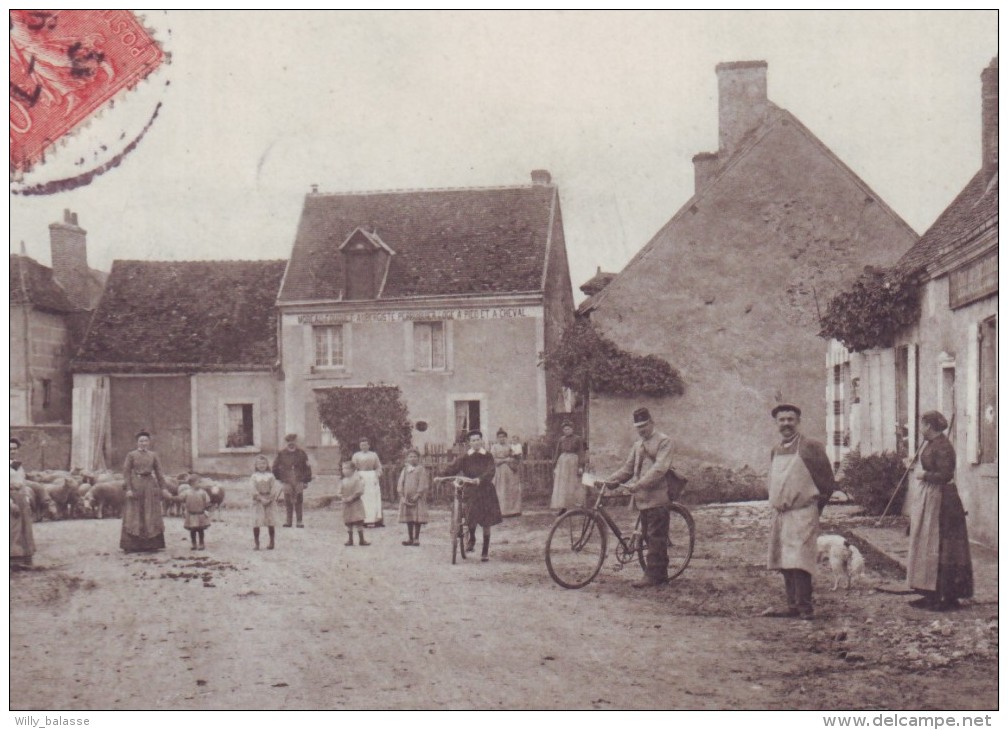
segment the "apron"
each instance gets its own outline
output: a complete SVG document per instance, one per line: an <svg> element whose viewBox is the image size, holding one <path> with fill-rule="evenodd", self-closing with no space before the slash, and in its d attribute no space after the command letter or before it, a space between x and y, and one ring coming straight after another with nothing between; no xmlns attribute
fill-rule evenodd
<svg viewBox="0 0 1008 730"><path fill-rule="evenodd" d="M910 531L909 550L907 562L907 583L909 588L922 590L935 591L937 587L940 549L940 538L939 523L942 486L919 480L910 492Z"/></svg>
<svg viewBox="0 0 1008 730"><path fill-rule="evenodd" d="M364 486L364 493L362 497L362 501L365 515L364 520L365 524L371 524L383 521L382 512L382 504L380 484L378 474L376 470L360 470L358 471Z"/></svg>
<svg viewBox="0 0 1008 730"><path fill-rule="evenodd" d="M795 454L776 454L772 460L769 484L769 501L771 506L789 506L784 512L772 511L767 567L771 570L800 569L814 575L816 566L816 540L819 534L818 491L811 475L796 448Z"/></svg>

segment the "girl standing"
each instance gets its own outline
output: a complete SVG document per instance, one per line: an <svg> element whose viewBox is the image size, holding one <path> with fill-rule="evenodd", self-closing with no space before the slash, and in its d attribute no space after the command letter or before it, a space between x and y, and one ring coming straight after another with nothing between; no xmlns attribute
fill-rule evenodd
<svg viewBox="0 0 1008 730"><path fill-rule="evenodd" d="M364 539L363 527L365 516L365 511L362 498L365 493L365 485L352 460L342 463L341 496L344 522L348 531L348 540L344 545L353 547L353 530L357 529L359 536L359 544L364 547L371 544Z"/></svg>
<svg viewBox="0 0 1008 730"><path fill-rule="evenodd" d="M376 453L370 450L370 444L368 438L361 438L359 442L360 449L352 457L353 464L364 486L363 504L364 510L363 522L365 526L373 526L378 527L385 526L383 522L381 492L379 479L382 473L382 466Z"/></svg>
<svg viewBox="0 0 1008 730"><path fill-rule="evenodd" d="M490 452L494 458L496 467L494 483L502 515L505 517L521 515L521 490L518 476L519 462L512 447L508 442L508 433L502 429L497 432L497 442L491 445Z"/></svg>
<svg viewBox="0 0 1008 730"><path fill-rule="evenodd" d="M271 470L268 458L261 454L255 459L254 471L251 477L255 518L253 530L254 542L254 550L260 550L260 528L264 526L268 528L269 540L267 549L274 549L275 543L276 510L275 506L280 494L280 488Z"/></svg>
<svg viewBox="0 0 1008 730"><path fill-rule="evenodd" d="M197 481L185 494L184 500L186 512L184 527L189 530L191 538L191 550L205 550L204 537L204 530L210 526L210 519L206 512L210 504L210 496Z"/></svg>
<svg viewBox="0 0 1008 730"><path fill-rule="evenodd" d="M428 512L426 500L426 494L430 485L429 476L425 467L420 464L420 453L415 449L409 449L406 456L406 463L399 477L397 491L400 499L399 516L399 523L406 522L408 530L408 540L403 542L403 546L419 546L420 526L428 521Z"/></svg>
<svg viewBox="0 0 1008 730"><path fill-rule="evenodd" d="M573 424L569 421L565 421L562 426L562 435L558 441L553 462L554 468L553 489L550 508L559 509L561 514L571 508L585 506L585 490L580 479L585 461L585 448L581 437L575 434Z"/></svg>

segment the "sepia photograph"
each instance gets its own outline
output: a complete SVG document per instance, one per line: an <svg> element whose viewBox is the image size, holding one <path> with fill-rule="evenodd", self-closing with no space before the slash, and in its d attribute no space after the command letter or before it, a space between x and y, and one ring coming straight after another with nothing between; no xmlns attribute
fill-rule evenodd
<svg viewBox="0 0 1008 730"><path fill-rule="evenodd" d="M998 11L371 11L9 10L9 445L10 449L9 716L16 726L111 725L183 719L103 711L736 711L723 721L873 726L990 726L999 708L998 489Z"/></svg>

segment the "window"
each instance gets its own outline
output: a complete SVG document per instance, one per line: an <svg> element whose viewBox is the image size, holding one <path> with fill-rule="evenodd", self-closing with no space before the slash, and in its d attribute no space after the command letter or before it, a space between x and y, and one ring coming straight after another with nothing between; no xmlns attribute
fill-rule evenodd
<svg viewBox="0 0 1008 730"><path fill-rule="evenodd" d="M236 398L220 404L220 416L219 447L221 451L258 452L260 447L259 404L257 400L252 398Z"/></svg>
<svg viewBox="0 0 1008 730"><path fill-rule="evenodd" d="M227 425L226 448L241 448L253 446L254 442L253 409L252 404L227 404Z"/></svg>
<svg viewBox="0 0 1008 730"><path fill-rule="evenodd" d="M330 325L313 327L313 331L315 347L315 367L322 368L340 368L344 367L343 325Z"/></svg>
<svg viewBox="0 0 1008 730"><path fill-rule="evenodd" d="M414 370L444 370L446 366L446 343L444 322L415 322L413 326Z"/></svg>
<svg viewBox="0 0 1008 730"><path fill-rule="evenodd" d="M43 402L42 407L45 409L49 408L51 404L51 379L41 379L42 388Z"/></svg>
<svg viewBox="0 0 1008 730"><path fill-rule="evenodd" d="M979 345L979 371L978 375L979 387L979 463L996 463L998 450L997 439L997 326L996 317L981 322L978 333Z"/></svg>
<svg viewBox="0 0 1008 730"><path fill-rule="evenodd" d="M456 443L465 443L467 440L468 432L475 429L481 429L480 418L480 400L459 400L454 402Z"/></svg>
<svg viewBox="0 0 1008 730"><path fill-rule="evenodd" d="M320 431L319 446L324 447L339 447L339 442L334 433L324 424L320 424Z"/></svg>

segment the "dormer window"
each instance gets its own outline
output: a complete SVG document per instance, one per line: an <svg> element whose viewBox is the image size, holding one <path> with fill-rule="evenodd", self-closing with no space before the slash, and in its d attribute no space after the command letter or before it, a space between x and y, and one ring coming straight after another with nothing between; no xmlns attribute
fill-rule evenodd
<svg viewBox="0 0 1008 730"><path fill-rule="evenodd" d="M376 299L380 297L385 283L391 258L395 253L380 237L377 232L358 227L347 238L339 248L340 254L343 258L345 280L344 285L345 299L351 300Z"/></svg>

